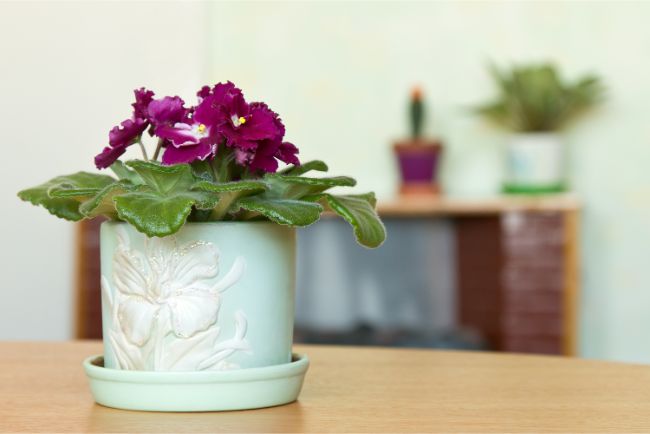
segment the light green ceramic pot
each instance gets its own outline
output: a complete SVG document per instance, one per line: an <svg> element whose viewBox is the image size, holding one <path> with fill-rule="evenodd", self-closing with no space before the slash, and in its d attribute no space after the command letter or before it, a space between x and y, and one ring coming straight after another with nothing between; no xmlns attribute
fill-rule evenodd
<svg viewBox="0 0 650 434"><path fill-rule="evenodd" d="M105 222L101 229L102 311L103 321L105 368L156 371L185 371L228 370L285 364L290 362L293 332L295 271L295 230L269 222L234 222L188 223L175 235L162 238L148 238L126 223Z"/></svg>

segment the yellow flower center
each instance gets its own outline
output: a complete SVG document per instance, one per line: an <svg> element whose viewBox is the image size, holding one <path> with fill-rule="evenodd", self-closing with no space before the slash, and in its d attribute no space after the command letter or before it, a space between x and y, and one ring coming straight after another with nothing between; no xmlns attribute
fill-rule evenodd
<svg viewBox="0 0 650 434"><path fill-rule="evenodd" d="M198 129L199 133L204 133L207 127L203 124L199 124Z"/></svg>
<svg viewBox="0 0 650 434"><path fill-rule="evenodd" d="M244 124L246 123L246 119L243 117L239 117L239 124Z"/></svg>

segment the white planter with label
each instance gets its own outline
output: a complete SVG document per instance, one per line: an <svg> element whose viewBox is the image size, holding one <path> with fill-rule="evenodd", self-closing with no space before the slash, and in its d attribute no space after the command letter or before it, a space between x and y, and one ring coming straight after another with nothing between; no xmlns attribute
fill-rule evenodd
<svg viewBox="0 0 650 434"><path fill-rule="evenodd" d="M523 193L534 193L555 192L564 190L565 179L564 156L564 149L561 137L554 133L524 133L513 135L508 144L506 159L506 170L504 190L508 192Z"/></svg>

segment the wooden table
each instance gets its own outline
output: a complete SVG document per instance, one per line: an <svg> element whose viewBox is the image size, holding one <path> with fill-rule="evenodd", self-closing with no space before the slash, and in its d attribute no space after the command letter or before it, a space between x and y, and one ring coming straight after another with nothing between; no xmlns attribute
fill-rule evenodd
<svg viewBox="0 0 650 434"><path fill-rule="evenodd" d="M94 404L80 363L85 356L101 353L101 343L86 341L63 343L0 343L0 432L379 432L617 432L650 431L650 367L555 357L418 350L373 349L349 347L297 346L296 350L310 354L312 363L299 401L285 406L258 410L217 413L172 414L114 410Z"/></svg>

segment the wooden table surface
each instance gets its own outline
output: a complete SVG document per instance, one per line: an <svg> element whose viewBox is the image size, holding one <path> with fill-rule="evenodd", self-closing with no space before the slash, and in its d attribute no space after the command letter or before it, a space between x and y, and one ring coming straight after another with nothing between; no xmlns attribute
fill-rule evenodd
<svg viewBox="0 0 650 434"><path fill-rule="evenodd" d="M61 343L0 343L0 431L23 432L392 432L615 432L650 431L650 366L631 365L563 358L485 353L357 348L353 347L297 346L297 351L308 353L312 362L299 401L285 406L258 410L217 413L155 413L115 410L94 404L81 365L85 356L101 353L101 344L96 341Z"/></svg>

